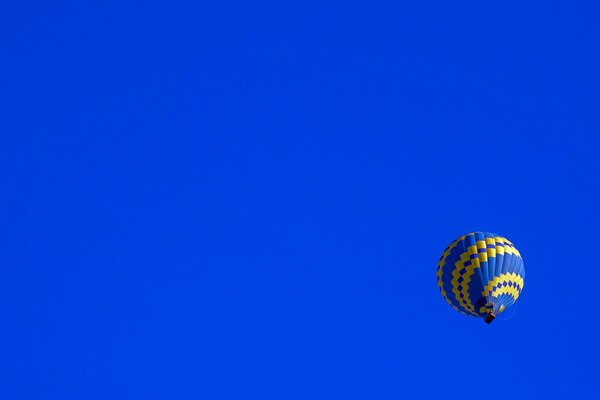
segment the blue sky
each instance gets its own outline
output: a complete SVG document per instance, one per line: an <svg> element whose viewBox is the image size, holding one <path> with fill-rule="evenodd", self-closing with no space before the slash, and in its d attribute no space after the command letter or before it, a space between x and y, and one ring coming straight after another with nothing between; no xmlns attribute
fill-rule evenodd
<svg viewBox="0 0 600 400"><path fill-rule="evenodd" d="M593 398L600 396L598 377L598 265L600 107L599 6L593 2L505 2L485 5L468 2L127 2L20 2L1 5L1 89L2 249L0 253L0 397L4 399L184 399ZM436 261L446 245L456 237L478 229L506 235L523 254L528 278L516 308L489 325L456 313L442 299L435 282Z"/></svg>

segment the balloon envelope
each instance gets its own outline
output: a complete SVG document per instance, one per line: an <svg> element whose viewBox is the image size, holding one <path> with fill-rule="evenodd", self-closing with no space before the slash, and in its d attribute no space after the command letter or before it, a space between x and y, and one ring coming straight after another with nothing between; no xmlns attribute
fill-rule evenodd
<svg viewBox="0 0 600 400"><path fill-rule="evenodd" d="M474 232L460 237L451 243L442 254L438 263L437 274L437 283L443 297L455 310L467 315L486 318L486 322L490 322L497 315L515 303L523 289L525 274L523 260L519 252L509 240L496 234L484 232Z"/></svg>

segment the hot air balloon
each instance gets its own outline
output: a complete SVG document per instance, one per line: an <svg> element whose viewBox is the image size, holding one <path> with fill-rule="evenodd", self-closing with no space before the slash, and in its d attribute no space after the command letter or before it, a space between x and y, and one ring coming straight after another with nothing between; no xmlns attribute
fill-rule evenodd
<svg viewBox="0 0 600 400"><path fill-rule="evenodd" d="M505 238L492 233L482 232L474 232L460 237L448 245L439 260L437 270L437 283L443 297L454 309L466 315L484 318L485 323L491 323L494 318L515 303L523 289L525 273L523 260L519 252L511 242Z"/></svg>

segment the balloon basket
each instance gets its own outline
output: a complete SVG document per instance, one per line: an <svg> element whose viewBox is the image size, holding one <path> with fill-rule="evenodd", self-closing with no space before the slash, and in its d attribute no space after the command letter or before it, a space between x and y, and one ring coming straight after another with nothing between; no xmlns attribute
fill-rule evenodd
<svg viewBox="0 0 600 400"><path fill-rule="evenodd" d="M484 321L488 324L489 324L495 319L496 315L495 313L491 312L489 313L487 313L484 319Z"/></svg>

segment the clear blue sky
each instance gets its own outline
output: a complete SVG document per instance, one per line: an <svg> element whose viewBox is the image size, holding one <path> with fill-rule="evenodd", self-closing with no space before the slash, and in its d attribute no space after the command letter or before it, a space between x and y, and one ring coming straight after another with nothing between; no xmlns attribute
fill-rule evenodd
<svg viewBox="0 0 600 400"><path fill-rule="evenodd" d="M148 2L12 1L1 5L0 165L2 172L0 278L0 399L413 399L600 398L598 289L600 100L600 9L596 2L387 2ZM515 313L488 324L457 314L444 302L436 286L435 271L439 254L451 240L475 229L506 235L523 254L528 277Z"/></svg>

